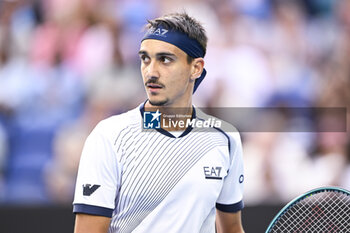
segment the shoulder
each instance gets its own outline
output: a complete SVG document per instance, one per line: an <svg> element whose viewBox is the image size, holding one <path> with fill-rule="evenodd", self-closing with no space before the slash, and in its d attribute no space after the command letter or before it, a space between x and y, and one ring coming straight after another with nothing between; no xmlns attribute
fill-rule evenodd
<svg viewBox="0 0 350 233"><path fill-rule="evenodd" d="M131 110L121 114L115 115L112 116L103 120L98 123L93 131L94 131L108 137L112 137L113 138L121 132L126 130L127 129L133 128L140 127L142 117L138 107Z"/></svg>
<svg viewBox="0 0 350 233"><path fill-rule="evenodd" d="M201 110L197 108L196 109L196 117L199 119L206 121L214 122L214 129L219 132L229 140L230 147L231 146L236 147L241 145L241 139L240 134L236 127L235 127L231 124L223 120L211 115L205 113Z"/></svg>
<svg viewBox="0 0 350 233"><path fill-rule="evenodd" d="M208 121L213 122L214 128L224 134L226 134L234 139L240 139L240 135L239 132L236 127L235 127L231 124L223 120L211 115L205 113L201 110L197 108L196 109L196 117L204 121Z"/></svg>

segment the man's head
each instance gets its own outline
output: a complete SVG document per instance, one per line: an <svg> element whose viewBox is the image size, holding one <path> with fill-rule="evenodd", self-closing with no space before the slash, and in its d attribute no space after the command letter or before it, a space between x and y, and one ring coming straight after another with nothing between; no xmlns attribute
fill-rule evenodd
<svg viewBox="0 0 350 233"><path fill-rule="evenodd" d="M145 26L149 30L153 30L162 27L169 30L175 30L181 32L185 34L190 38L196 40L201 46L203 50L205 55L206 52L207 42L208 41L205 30L201 24L195 19L191 17L185 13L175 13L171 14L151 20L148 20L148 24Z"/></svg>
<svg viewBox="0 0 350 233"><path fill-rule="evenodd" d="M186 106L191 103L192 94L206 74L203 70L204 62L203 58L206 52L207 38L203 26L185 13L176 13L167 15L153 20L149 20L146 26L148 30L142 42L139 54L141 59L141 70L150 104L158 106L166 105L175 106Z"/></svg>

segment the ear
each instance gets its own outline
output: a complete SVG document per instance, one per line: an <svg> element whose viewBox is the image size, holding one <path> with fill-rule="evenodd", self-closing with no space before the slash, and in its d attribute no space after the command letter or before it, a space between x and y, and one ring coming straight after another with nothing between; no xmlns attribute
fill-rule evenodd
<svg viewBox="0 0 350 233"><path fill-rule="evenodd" d="M191 79L193 81L194 81L202 74L204 66L204 59L202 58L195 58L192 62Z"/></svg>

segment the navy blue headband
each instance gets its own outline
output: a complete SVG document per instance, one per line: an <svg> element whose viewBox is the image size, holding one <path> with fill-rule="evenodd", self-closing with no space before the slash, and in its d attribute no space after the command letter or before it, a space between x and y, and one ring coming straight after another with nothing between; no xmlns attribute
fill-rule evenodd
<svg viewBox="0 0 350 233"><path fill-rule="evenodd" d="M148 30L141 42L144 40L149 39L154 39L166 42L174 45L182 50L191 57L196 58L200 57L204 57L205 53L202 47L197 40L193 39L189 37L185 34L181 32L174 30L169 30L162 27L157 27L159 28L152 28ZM206 70L204 68L203 71L200 77L195 80L194 88L193 93L194 93L204 78L206 74Z"/></svg>

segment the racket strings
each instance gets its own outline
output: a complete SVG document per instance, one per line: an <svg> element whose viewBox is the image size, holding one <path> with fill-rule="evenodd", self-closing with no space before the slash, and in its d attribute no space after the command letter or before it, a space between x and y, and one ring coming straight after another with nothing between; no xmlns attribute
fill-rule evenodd
<svg viewBox="0 0 350 233"><path fill-rule="evenodd" d="M297 202L285 211L284 212L275 223L269 232L280 233L299 233L303 232L311 233L322 232L337 233L350 232L350 199L349 195L339 192L331 192L325 191L311 195Z"/></svg>

